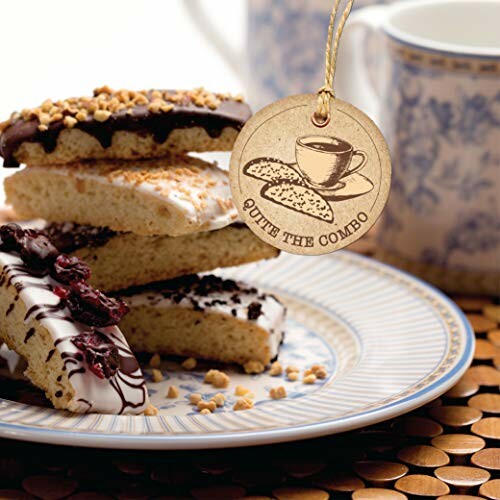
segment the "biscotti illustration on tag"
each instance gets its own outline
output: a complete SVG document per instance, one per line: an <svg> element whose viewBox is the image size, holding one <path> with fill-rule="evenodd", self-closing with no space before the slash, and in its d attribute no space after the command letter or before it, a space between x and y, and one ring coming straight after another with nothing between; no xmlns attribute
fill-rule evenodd
<svg viewBox="0 0 500 500"><path fill-rule="evenodd" d="M333 222L334 216L333 212L328 202L312 189L301 185L283 181L275 184L268 184L262 189L261 193L262 197L272 202L300 213L331 223Z"/></svg>
<svg viewBox="0 0 500 500"><path fill-rule="evenodd" d="M384 138L374 123L358 109L338 99L332 99L328 119L323 124L314 119L317 108L317 95L308 94L285 98L263 109L248 121L237 139L231 159L230 175L232 194L240 215L257 236L274 246L292 253L314 255L332 252L351 244L367 232L381 214L389 193L391 171L389 152Z"/></svg>

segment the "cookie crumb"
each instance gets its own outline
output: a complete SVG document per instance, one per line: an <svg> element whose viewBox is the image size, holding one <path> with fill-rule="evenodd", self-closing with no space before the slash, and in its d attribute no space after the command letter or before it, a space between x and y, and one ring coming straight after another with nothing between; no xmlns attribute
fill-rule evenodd
<svg viewBox="0 0 500 500"><path fill-rule="evenodd" d="M222 393L218 393L212 397L211 400L211 401L215 402L217 407L223 407L225 403L225 397Z"/></svg>
<svg viewBox="0 0 500 500"><path fill-rule="evenodd" d="M253 408L254 404L254 403L251 399L244 397L238 399L233 407L234 412L235 411L246 410Z"/></svg>
<svg viewBox="0 0 500 500"><path fill-rule="evenodd" d="M284 386L278 386L280 387L272 388L270 389L269 394L272 399L280 399L284 398L288 395Z"/></svg>
<svg viewBox="0 0 500 500"><path fill-rule="evenodd" d="M299 372L293 371L287 374L288 381L294 382L298 380L299 376Z"/></svg>
<svg viewBox="0 0 500 500"><path fill-rule="evenodd" d="M237 396L244 396L250 393L250 389L247 388L241 385L237 385L235 388L234 394Z"/></svg>
<svg viewBox="0 0 500 500"><path fill-rule="evenodd" d="M201 394L197 393L192 393L191 395L190 393L189 400L190 404L197 405L202 399L202 398Z"/></svg>
<svg viewBox="0 0 500 500"><path fill-rule="evenodd" d="M243 366L245 373L250 374L257 374L261 373L265 370L265 366L259 361L251 360L244 364Z"/></svg>
<svg viewBox="0 0 500 500"><path fill-rule="evenodd" d="M197 361L195 358L191 357L184 360L181 365L185 370L193 370L197 365Z"/></svg>
<svg viewBox="0 0 500 500"><path fill-rule="evenodd" d="M200 412L205 409L209 410L211 412L215 411L215 410L217 406L215 402L213 401L204 401L202 400L197 403L197 407Z"/></svg>
<svg viewBox="0 0 500 500"><path fill-rule="evenodd" d="M282 374L283 372L283 368L280 362L278 361L276 361L271 364L271 369L270 367L269 374L272 376L278 376Z"/></svg>
<svg viewBox="0 0 500 500"><path fill-rule="evenodd" d="M159 368L161 364L161 358L159 354L157 353L155 353L151 358L149 362L150 367L155 368Z"/></svg>
<svg viewBox="0 0 500 500"><path fill-rule="evenodd" d="M306 384L313 384L315 383L317 379L316 375L312 374L309 374L303 378L303 383Z"/></svg>
<svg viewBox="0 0 500 500"><path fill-rule="evenodd" d="M158 409L154 406L150 404L145 410L144 413L144 415L149 416L155 416L159 414Z"/></svg>
<svg viewBox="0 0 500 500"><path fill-rule="evenodd" d="M178 398L179 394L179 391L177 387L175 386L169 386L167 394L167 398L171 398L173 399Z"/></svg>
<svg viewBox="0 0 500 500"><path fill-rule="evenodd" d="M157 383L163 380L163 375L161 371L161 370L155 368L153 369L152 370L152 376L153 382Z"/></svg>
<svg viewBox="0 0 500 500"><path fill-rule="evenodd" d="M206 374L204 380L207 384L208 383L217 388L225 388L229 386L230 380L229 376L225 373L219 370L211 369Z"/></svg>

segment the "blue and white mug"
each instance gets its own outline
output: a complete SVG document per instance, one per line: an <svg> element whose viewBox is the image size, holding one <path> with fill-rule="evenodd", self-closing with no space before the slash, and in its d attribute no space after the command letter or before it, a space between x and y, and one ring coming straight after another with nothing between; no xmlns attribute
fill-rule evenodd
<svg viewBox="0 0 500 500"><path fill-rule="evenodd" d="M354 100L363 94L369 96L365 107L370 106L390 146L393 163L392 192L378 229L378 255L390 262L406 268L451 291L493 293L500 293L500 28L500 0L408 0L396 4L368 7L351 14L349 29L345 33L348 43L343 44L338 71L341 87L349 92L350 82ZM365 36L367 32L376 32L385 40L379 67L378 89L373 88L362 61L362 50L356 51L353 37Z"/></svg>

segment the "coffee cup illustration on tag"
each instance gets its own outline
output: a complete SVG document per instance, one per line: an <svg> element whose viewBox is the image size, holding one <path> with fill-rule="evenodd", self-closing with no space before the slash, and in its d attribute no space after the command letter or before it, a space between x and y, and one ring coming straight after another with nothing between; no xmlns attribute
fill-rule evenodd
<svg viewBox="0 0 500 500"><path fill-rule="evenodd" d="M341 139L334 137L308 135L297 139L296 144L296 156L297 166L307 182L315 187L324 189L336 186L339 180L346 176L350 175L361 170L366 163L367 159L366 153L362 151L355 151L352 145ZM360 158L357 165L353 165L353 158ZM339 183L338 188L345 187L345 183Z"/></svg>

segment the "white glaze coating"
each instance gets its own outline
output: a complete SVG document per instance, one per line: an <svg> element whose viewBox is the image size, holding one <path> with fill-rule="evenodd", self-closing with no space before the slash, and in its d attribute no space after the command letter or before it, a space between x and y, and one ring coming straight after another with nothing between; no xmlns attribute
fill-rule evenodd
<svg viewBox="0 0 500 500"><path fill-rule="evenodd" d="M251 286L241 282L237 282L239 291L223 291L211 292L206 295L199 295L190 290L180 302L176 302L169 297L165 297L160 291L152 290L121 297L132 309L139 306L147 306L161 308L170 308L181 307L194 309L193 299L204 311L238 318L240 320L254 323L269 333L268 341L272 359L277 356L284 333L286 313L286 308L273 296L257 290L257 294L248 292ZM256 302L261 305L261 313L256 320L248 320L248 306ZM240 299L241 303L236 303L231 299L235 294Z"/></svg>
<svg viewBox="0 0 500 500"><path fill-rule="evenodd" d="M70 176L80 179L87 179L100 183L135 190L165 202L165 208L176 217L180 227L189 227L206 231L222 228L238 220L238 214L231 197L228 174L214 164L203 162L192 165L197 159L173 161L157 160L152 163L139 163L129 162L125 165L120 162L115 168L113 163L99 162L92 165L74 165L67 167L61 166L56 168L36 167L38 173L46 170L53 175Z"/></svg>
<svg viewBox="0 0 500 500"><path fill-rule="evenodd" d="M72 360L67 366L68 374L73 372L69 380L74 390L74 396L67 407L71 411L80 413L87 412L92 412L116 414L120 412L134 414L142 413L149 404L144 380L140 368L129 374L124 373L120 368L115 375L108 379L100 379L89 370L85 361ZM0 266L6 278L2 286L7 286L7 280L11 279L12 286L19 285L23 287L19 292L19 296L29 312L32 307L44 304L55 305L60 302L60 298L51 291L29 285L57 285L58 283L48 276L38 277L31 275L27 276L15 270L4 270L5 266L12 265L23 265L21 258L12 254L0 252ZM78 322L70 322L60 318L49 317L39 319L40 324L48 330L54 342L55 348L61 353L77 354L81 352L71 341L76 335L89 330L88 326ZM133 364L135 358L120 330L115 326L97 329L117 346L122 362L126 359ZM57 312L57 316L71 316L70 310L66 307ZM33 317L44 309L37 311L27 316L25 322L38 321ZM124 406L120 392L121 390L123 398L130 406ZM85 370L82 374L74 371L82 368ZM25 335L24 329L18 333Z"/></svg>

